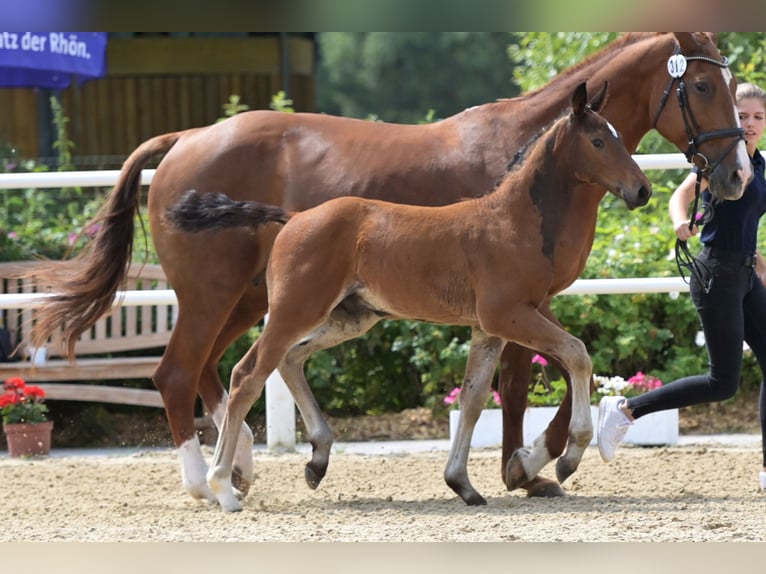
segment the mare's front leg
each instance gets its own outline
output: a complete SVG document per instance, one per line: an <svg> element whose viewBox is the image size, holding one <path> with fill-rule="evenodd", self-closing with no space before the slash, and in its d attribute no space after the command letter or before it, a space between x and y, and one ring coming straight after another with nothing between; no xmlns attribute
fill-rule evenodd
<svg viewBox="0 0 766 574"><path fill-rule="evenodd" d="M557 482L537 475L531 480L516 484L520 480L524 480L524 476L512 477L509 463L514 453L524 448L523 431L523 422L528 400L527 396L530 382L532 351L518 344L509 342L503 350L500 361L499 380L499 393L501 397L503 416L503 433L501 467L502 479L508 489L512 490L518 487L525 488L529 497L552 497L565 495L564 491ZM563 442L566 442L566 429L569 419L568 414L564 427Z"/></svg>
<svg viewBox="0 0 766 574"><path fill-rule="evenodd" d="M467 505L483 505L487 502L472 485L468 477L467 464L473 431L487 398L498 359L504 343L500 338L490 336L478 329L473 329L471 345L460 395L460 415L457 432L451 447L444 475L446 482L461 498Z"/></svg>

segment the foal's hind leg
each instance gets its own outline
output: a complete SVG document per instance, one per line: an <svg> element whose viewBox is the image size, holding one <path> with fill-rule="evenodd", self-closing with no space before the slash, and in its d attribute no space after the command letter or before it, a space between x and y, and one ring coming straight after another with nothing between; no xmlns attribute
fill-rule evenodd
<svg viewBox="0 0 766 574"><path fill-rule="evenodd" d="M489 393L492 377L504 342L496 337L492 337L475 328L472 333L471 345L463 382L461 387L460 406L461 406L457 434L451 447L444 475L447 484L469 505L484 505L486 501L471 484L468 477L467 464L473 430Z"/></svg>
<svg viewBox="0 0 766 574"><path fill-rule="evenodd" d="M238 493L233 487L232 478L233 463L240 431L246 415L252 405L262 393L266 379L278 364L280 357L278 346L267 347L266 352L260 352L265 337L262 335L237 364L232 372L230 389L231 393L227 406L211 466L207 474L207 483L223 510L229 512L241 510Z"/></svg>
<svg viewBox="0 0 766 574"><path fill-rule="evenodd" d="M312 489L316 489L326 473L329 462L330 451L334 440L334 436L319 407L305 377L304 368L305 361L315 352L335 346L345 341L361 336L382 318L373 312L363 308L354 308L352 312L340 305L330 315L324 324L304 338L300 343L292 348L280 365L279 371L292 394L300 411L308 432L309 440L312 446L312 458L305 468L305 480Z"/></svg>
<svg viewBox="0 0 766 574"><path fill-rule="evenodd" d="M218 366L222 355L231 344L264 316L267 308L266 290L264 285L250 289L245 293L229 316L217 339L200 378L199 392L216 426L220 431L228 399L228 395L219 377ZM253 434L247 423L242 424L233 463L232 480L233 485L243 497L247 495L253 479Z"/></svg>

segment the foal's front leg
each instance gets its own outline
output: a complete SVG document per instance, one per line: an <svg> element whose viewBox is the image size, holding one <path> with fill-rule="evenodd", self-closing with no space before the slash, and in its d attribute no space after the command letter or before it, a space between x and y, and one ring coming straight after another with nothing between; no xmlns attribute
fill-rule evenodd
<svg viewBox="0 0 766 574"><path fill-rule="evenodd" d="M473 430L489 393L492 378L503 343L501 339L490 336L478 329L473 329L471 346L460 394L460 416L456 436L451 447L444 475L446 483L469 505L483 505L487 502L472 485L468 477L467 464Z"/></svg>
<svg viewBox="0 0 766 574"><path fill-rule="evenodd" d="M559 481L567 477L576 469L592 437L593 431L589 403L589 392L592 364L583 342L572 336L555 323L533 308L519 307L514 309L510 320L497 313L486 313L485 323L489 324L488 331L502 333L509 339L534 349L557 361L570 376L572 397L572 414L569 424L567 450L556 465ZM535 440L532 450L518 449L509 461L506 471L506 484L509 489L516 488L537 477L538 473L552 458L546 443L546 432Z"/></svg>

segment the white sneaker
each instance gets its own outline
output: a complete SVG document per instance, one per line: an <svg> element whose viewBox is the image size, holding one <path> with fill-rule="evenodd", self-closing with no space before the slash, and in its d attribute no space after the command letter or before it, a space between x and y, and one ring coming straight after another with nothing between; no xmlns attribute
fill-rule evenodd
<svg viewBox="0 0 766 574"><path fill-rule="evenodd" d="M607 463L614 459L617 447L624 437L628 429L633 423L622 410L617 407L626 399L621 396L604 396L599 403L599 410L597 438L599 452L603 461Z"/></svg>
<svg viewBox="0 0 766 574"><path fill-rule="evenodd" d="M759 473L760 489L762 491L766 491L766 471L760 471Z"/></svg>

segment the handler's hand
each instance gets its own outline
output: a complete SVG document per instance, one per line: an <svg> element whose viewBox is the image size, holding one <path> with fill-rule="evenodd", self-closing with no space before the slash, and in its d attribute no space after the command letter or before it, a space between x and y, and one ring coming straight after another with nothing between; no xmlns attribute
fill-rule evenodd
<svg viewBox="0 0 766 574"><path fill-rule="evenodd" d="M697 234L699 231L698 225L694 224L691 230L689 228L689 219L681 222L675 226L675 232L679 240L685 241Z"/></svg>

